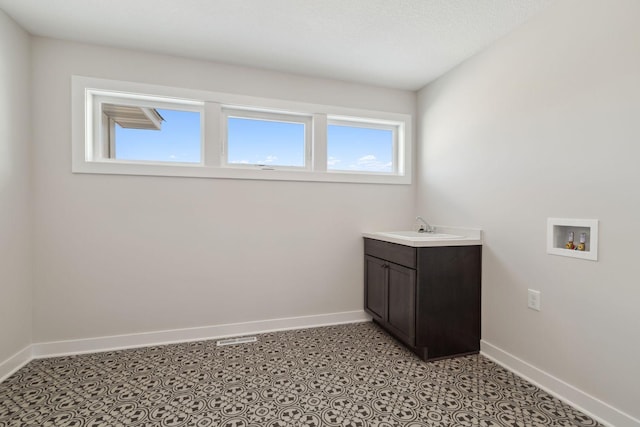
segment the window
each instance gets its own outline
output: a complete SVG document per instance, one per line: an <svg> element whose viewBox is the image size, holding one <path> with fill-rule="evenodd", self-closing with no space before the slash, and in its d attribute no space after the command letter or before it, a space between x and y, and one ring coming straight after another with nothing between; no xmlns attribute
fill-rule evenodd
<svg viewBox="0 0 640 427"><path fill-rule="evenodd" d="M311 117L241 110L225 109L223 113L226 132L225 146L226 150L226 164L230 166L256 166L265 169L277 167L305 169L310 169L311 127Z"/></svg>
<svg viewBox="0 0 640 427"><path fill-rule="evenodd" d="M367 122L360 122L355 120L339 119L330 119L328 123L327 136L327 169L331 171L346 171L391 174L396 172L398 166L395 157L399 125Z"/></svg>
<svg viewBox="0 0 640 427"><path fill-rule="evenodd" d="M93 113L91 124L93 143L88 153L91 161L99 162L198 163L202 162L202 127L201 118L204 104L202 102L100 91L88 90L87 95L88 106Z"/></svg>
<svg viewBox="0 0 640 427"><path fill-rule="evenodd" d="M358 110L347 108L150 85L74 76L72 82L72 167L73 173L87 173L281 180L405 184L411 183L411 116L404 114Z"/></svg>

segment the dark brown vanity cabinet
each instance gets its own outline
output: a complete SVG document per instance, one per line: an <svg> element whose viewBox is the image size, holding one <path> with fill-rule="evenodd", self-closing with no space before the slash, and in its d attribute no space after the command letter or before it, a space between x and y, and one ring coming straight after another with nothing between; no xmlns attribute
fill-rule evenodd
<svg viewBox="0 0 640 427"><path fill-rule="evenodd" d="M422 247L418 248L365 238L365 311L372 316L373 320L410 348L424 360L430 360L479 352L480 331L481 261L481 246Z"/></svg>
<svg viewBox="0 0 640 427"><path fill-rule="evenodd" d="M416 270L370 256L365 256L367 285L365 289L367 310L379 323L383 324L405 343L412 346L415 342L415 300Z"/></svg>

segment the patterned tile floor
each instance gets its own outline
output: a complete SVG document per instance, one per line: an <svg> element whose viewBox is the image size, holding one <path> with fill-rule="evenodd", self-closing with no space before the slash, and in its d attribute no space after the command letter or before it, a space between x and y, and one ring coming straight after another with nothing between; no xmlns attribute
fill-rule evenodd
<svg viewBox="0 0 640 427"><path fill-rule="evenodd" d="M76 356L34 360L0 385L0 426L73 426L184 426L263 427L340 426L344 427L445 426L594 426L598 423L481 356L471 356L428 363L422 362L372 323L356 324L262 334L256 343L217 348L214 340Z"/></svg>

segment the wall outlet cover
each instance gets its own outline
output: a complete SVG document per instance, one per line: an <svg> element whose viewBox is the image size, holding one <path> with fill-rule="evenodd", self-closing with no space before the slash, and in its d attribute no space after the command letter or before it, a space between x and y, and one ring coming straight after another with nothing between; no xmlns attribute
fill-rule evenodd
<svg viewBox="0 0 640 427"><path fill-rule="evenodd" d="M541 309L541 295L540 291L529 289L528 290L528 308L538 311L542 310Z"/></svg>

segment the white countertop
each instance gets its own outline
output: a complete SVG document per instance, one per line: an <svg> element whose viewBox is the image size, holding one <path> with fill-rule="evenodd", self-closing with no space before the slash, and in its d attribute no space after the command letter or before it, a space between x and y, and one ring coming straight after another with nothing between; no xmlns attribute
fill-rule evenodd
<svg viewBox="0 0 640 427"><path fill-rule="evenodd" d="M412 231L394 231L366 232L362 233L363 237L414 247L431 247L454 246L463 246L482 245L482 229L445 226L434 226L435 232L431 233Z"/></svg>

